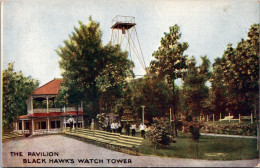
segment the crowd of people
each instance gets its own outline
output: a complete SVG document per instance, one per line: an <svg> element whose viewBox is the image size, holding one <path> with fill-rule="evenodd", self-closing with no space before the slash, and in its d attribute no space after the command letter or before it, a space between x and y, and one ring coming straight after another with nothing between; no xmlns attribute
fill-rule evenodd
<svg viewBox="0 0 260 168"><path fill-rule="evenodd" d="M130 136L130 132L133 137L135 137L136 133L136 124L134 122L130 125L128 121L123 127L120 121L116 121L110 122L108 117L107 116L105 123L105 127L107 132L119 133L122 134L122 130L124 127L125 133L126 135ZM139 128L141 132L141 135L144 139L145 137L145 131L147 127L146 126L144 123L141 123L139 126Z"/></svg>
<svg viewBox="0 0 260 168"><path fill-rule="evenodd" d="M125 125L123 126L120 121L115 121L111 122L109 119L109 117L106 117L105 122L106 123L102 126L106 129L107 132L119 133L122 134L122 130L124 127L125 135L126 135L130 136L130 132L132 136L135 137L136 133L136 123L134 122L131 123L131 126L128 121L127 121ZM144 139L145 137L145 131L147 127L144 123L142 123L139 126L139 130L141 131L141 135ZM71 115L70 117L67 121L68 124L69 122L70 127L70 131L71 131L75 122L74 118ZM94 124L93 120L92 123Z"/></svg>

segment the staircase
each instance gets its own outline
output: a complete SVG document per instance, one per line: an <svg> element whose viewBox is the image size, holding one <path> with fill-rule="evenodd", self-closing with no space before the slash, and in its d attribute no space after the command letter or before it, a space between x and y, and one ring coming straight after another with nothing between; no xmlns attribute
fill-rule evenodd
<svg viewBox="0 0 260 168"><path fill-rule="evenodd" d="M17 133L19 132L15 132L9 129L7 130L3 130L2 135L2 142L6 142L11 140L24 138L25 136L22 134Z"/></svg>

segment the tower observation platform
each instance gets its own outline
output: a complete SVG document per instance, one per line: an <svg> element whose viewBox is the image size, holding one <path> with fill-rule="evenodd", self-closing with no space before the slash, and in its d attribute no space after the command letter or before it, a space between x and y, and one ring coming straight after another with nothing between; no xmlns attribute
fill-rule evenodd
<svg viewBox="0 0 260 168"><path fill-rule="evenodd" d="M125 30L129 30L130 29L136 25L135 20L135 18L131 16L119 16L119 15L115 17L112 21L112 25L111 29L118 29L122 30L122 33L125 34Z"/></svg>
<svg viewBox="0 0 260 168"><path fill-rule="evenodd" d="M145 72L146 68L146 67L144 59L139 40L136 29L135 17L131 16L122 16L118 15L113 19L112 20L112 27L111 25L112 32L111 37L111 41L113 45L117 44L120 45L120 46L123 51L127 51L130 59L135 63L139 62L140 68L144 70Z"/></svg>

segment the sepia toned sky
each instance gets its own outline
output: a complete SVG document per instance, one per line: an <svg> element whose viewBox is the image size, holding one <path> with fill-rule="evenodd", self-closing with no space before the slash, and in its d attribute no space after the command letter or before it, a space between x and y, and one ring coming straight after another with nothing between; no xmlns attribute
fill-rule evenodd
<svg viewBox="0 0 260 168"><path fill-rule="evenodd" d="M61 77L58 63L59 58L55 51L59 46L63 46L63 41L66 40L73 31L74 26L78 27L79 20L87 25L90 14L93 20L100 22L100 27L103 33L102 40L104 45L110 41L111 35L111 21L117 15L135 16L136 28L147 67L152 59L152 53L160 46L160 40L164 33L169 31L169 27L178 24L181 28L182 36L181 41L186 41L190 46L186 53L190 56L194 55L199 63L200 56L208 55L212 64L215 58L221 57L228 43L233 43L235 46L242 38L246 38L248 30L252 24L259 22L259 2L255 0L218 0L214 1L210 0L160 0L88 0L7 0L4 4L4 26L4 42L3 69L6 69L9 62L14 62L15 71L21 71L27 76L31 76L40 81L40 86L56 77ZM144 74L144 70L135 62L136 66L134 70L136 74Z"/></svg>

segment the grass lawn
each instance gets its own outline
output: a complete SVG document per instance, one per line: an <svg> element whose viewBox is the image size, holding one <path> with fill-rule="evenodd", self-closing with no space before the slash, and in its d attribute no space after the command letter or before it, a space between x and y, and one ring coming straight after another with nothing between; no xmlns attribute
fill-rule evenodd
<svg viewBox="0 0 260 168"><path fill-rule="evenodd" d="M201 136L199 142L197 143L191 140L188 135L179 135L179 137L175 138L178 141L175 143L173 143L166 147L157 147L157 148L146 139L144 140L142 144L139 148L139 152L143 154L162 156L170 157L185 158L195 159L218 160L232 160L251 159L260 158L257 149L257 140L255 139L237 138L217 137L205 136Z"/></svg>

